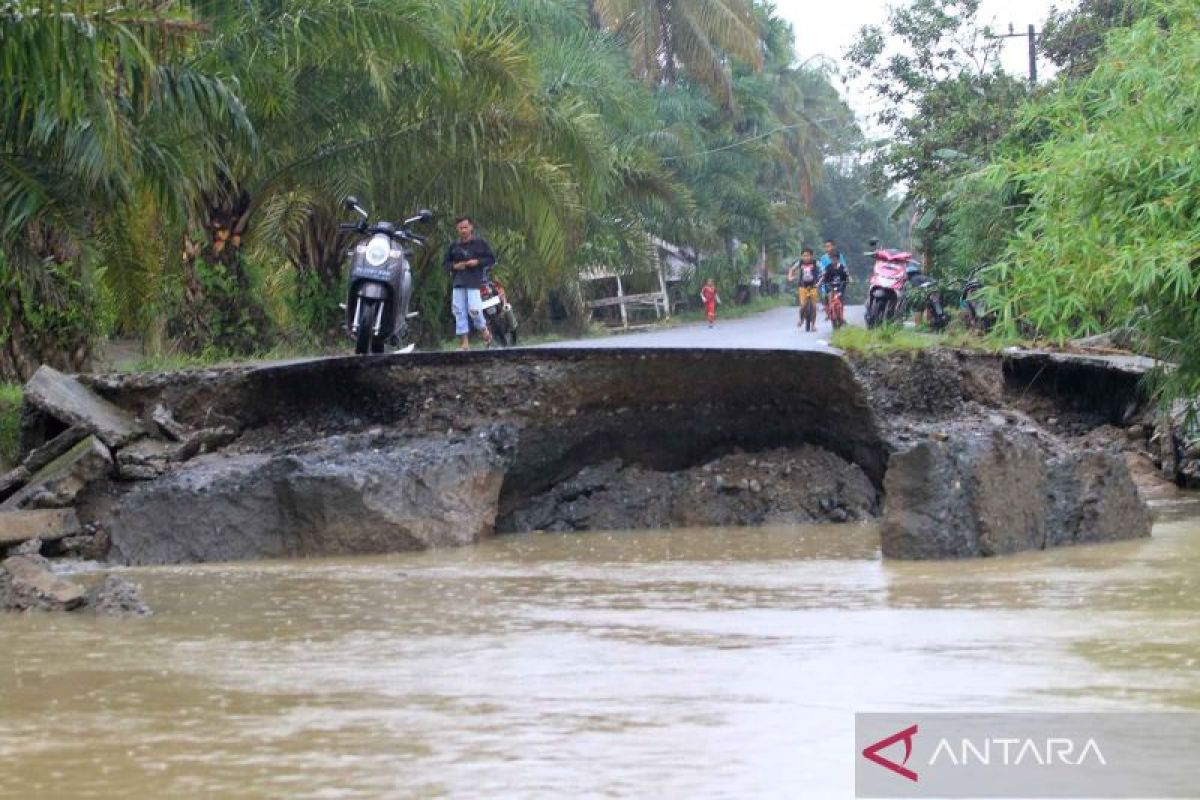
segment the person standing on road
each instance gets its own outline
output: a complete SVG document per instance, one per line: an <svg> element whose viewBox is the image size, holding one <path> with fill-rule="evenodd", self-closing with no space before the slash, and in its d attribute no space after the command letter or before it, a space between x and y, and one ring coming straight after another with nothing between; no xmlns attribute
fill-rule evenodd
<svg viewBox="0 0 1200 800"><path fill-rule="evenodd" d="M472 325L482 333L485 343L490 347L492 338L483 314L480 288L485 271L495 263L495 257L489 243L485 239L475 237L473 223L469 216L462 216L455 220L456 230L459 238L448 247L443 264L452 277L452 312L455 318L455 333L461 338L459 350L470 350L470 329Z"/></svg>
<svg viewBox="0 0 1200 800"><path fill-rule="evenodd" d="M705 304L706 316L710 329L714 326L716 317L716 306L721 302L714 282L711 278L707 279L701 291L701 298Z"/></svg>

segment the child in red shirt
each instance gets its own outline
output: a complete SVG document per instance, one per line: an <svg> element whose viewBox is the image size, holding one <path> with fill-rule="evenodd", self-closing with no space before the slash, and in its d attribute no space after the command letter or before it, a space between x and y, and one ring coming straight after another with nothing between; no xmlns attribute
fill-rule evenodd
<svg viewBox="0 0 1200 800"><path fill-rule="evenodd" d="M714 326L716 314L716 305L721 302L714 283L713 279L708 279L705 283L701 291L701 297L705 304L706 316L710 328Z"/></svg>

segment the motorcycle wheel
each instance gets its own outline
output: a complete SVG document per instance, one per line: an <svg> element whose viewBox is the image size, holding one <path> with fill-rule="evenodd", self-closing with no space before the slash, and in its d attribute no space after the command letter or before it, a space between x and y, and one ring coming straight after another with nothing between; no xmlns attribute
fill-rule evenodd
<svg viewBox="0 0 1200 800"><path fill-rule="evenodd" d="M508 347L508 334L507 327L501 319L499 315L491 316L487 321L489 330L492 336L493 346L504 347Z"/></svg>
<svg viewBox="0 0 1200 800"><path fill-rule="evenodd" d="M885 303L882 316L885 322L890 323L898 323L903 320L901 303L897 300Z"/></svg>
<svg viewBox="0 0 1200 800"><path fill-rule="evenodd" d="M502 347L507 348L515 346L517 338L516 333L515 318L510 308L497 313L491 320L491 328L494 337L494 341Z"/></svg>
<svg viewBox="0 0 1200 800"><path fill-rule="evenodd" d="M372 351L373 327L377 304L377 300L362 299L359 311L358 328L356 339L355 354L364 355Z"/></svg>
<svg viewBox="0 0 1200 800"><path fill-rule="evenodd" d="M868 329L873 329L878 327L883 323L884 302L882 299L873 297L869 299L865 314Z"/></svg>

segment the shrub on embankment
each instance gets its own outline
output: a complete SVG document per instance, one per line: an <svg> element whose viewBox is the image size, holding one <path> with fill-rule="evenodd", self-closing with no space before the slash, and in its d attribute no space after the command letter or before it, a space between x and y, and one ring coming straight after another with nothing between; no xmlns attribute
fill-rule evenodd
<svg viewBox="0 0 1200 800"><path fill-rule="evenodd" d="M1163 377L1166 396L1195 397L1200 391L1200 159L1200 81L1196 81L1196 64L1200 62L1200 22L1194 1L1164 0L1134 25L1111 31L1094 70L1085 78L1028 105L1011 135L1010 154L991 169L992 178L1014 189L1027 203L1002 261L987 276L1000 310L1000 324L1010 329L1033 328L1036 334L1059 341L1125 326L1143 334L1150 354L1179 366Z"/></svg>

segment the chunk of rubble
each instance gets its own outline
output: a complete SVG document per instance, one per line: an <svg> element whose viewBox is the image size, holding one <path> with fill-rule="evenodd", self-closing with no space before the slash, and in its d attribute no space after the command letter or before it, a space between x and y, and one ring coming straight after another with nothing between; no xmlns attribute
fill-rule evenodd
<svg viewBox="0 0 1200 800"><path fill-rule="evenodd" d="M35 556L24 555L8 557L0 565L0 609L17 610L74 610L86 604L86 593L83 588L52 573L45 559Z"/></svg>
<svg viewBox="0 0 1200 800"><path fill-rule="evenodd" d="M77 494L90 484L110 474L113 464L110 452L96 436L89 436L34 475L24 487L0 504L0 511L27 509L64 508L72 504Z"/></svg>
<svg viewBox="0 0 1200 800"><path fill-rule="evenodd" d="M89 435L89 431L85 427L73 425L29 453L21 464L33 475L44 467L63 455Z"/></svg>
<svg viewBox="0 0 1200 800"><path fill-rule="evenodd" d="M29 453L21 464L0 477L0 502L7 499L28 483L35 473L67 452L88 435L88 430L78 426L72 426Z"/></svg>
<svg viewBox="0 0 1200 800"><path fill-rule="evenodd" d="M27 468L22 465L16 467L0 476L0 503L6 499L27 483L32 474Z"/></svg>
<svg viewBox="0 0 1200 800"><path fill-rule="evenodd" d="M176 420L170 410L160 403L155 406L150 414L150 419L166 438L176 441L181 441L186 438L191 429Z"/></svg>
<svg viewBox="0 0 1200 800"><path fill-rule="evenodd" d="M0 611L90 611L103 616L147 616L152 612L142 598L140 587L119 576L110 575L89 590L52 572L49 561L37 555L18 555L9 557L0 562Z"/></svg>
<svg viewBox="0 0 1200 800"><path fill-rule="evenodd" d="M119 576L109 574L103 582L89 590L85 597L86 606L97 614L105 616L146 616L152 613L142 597L140 587Z"/></svg>
<svg viewBox="0 0 1200 800"><path fill-rule="evenodd" d="M125 480L149 480L160 476L166 472L173 457L180 449L180 445L155 439L142 439L116 452L115 457L118 475Z"/></svg>
<svg viewBox="0 0 1200 800"><path fill-rule="evenodd" d="M885 480L885 506L881 529L882 552L886 558L919 559L991 556L1070 544L1149 537L1152 518L1119 454L1096 448L1078 447L1049 452L1042 448L1036 436L997 428L980 430L967 424L940 438L935 435L891 456Z"/></svg>
<svg viewBox="0 0 1200 800"><path fill-rule="evenodd" d="M81 533L82 529L74 508L6 511L0 512L0 550L32 540L55 541Z"/></svg>
<svg viewBox="0 0 1200 800"><path fill-rule="evenodd" d="M145 427L130 414L93 392L77 380L43 364L24 387L24 397L26 402L66 424L84 428L109 447L121 447L146 434Z"/></svg>
<svg viewBox="0 0 1200 800"><path fill-rule="evenodd" d="M194 430L183 439L180 445L172 454L170 460L180 462L189 460L199 454L214 451L230 443L238 437L238 432L231 428L223 426Z"/></svg>

